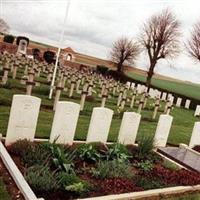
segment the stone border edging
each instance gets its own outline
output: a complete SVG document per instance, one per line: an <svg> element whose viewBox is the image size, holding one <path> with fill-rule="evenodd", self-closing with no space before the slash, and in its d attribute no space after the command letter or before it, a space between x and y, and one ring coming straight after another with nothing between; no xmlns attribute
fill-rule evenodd
<svg viewBox="0 0 200 200"><path fill-rule="evenodd" d="M26 200L45 200L42 198L37 198L36 196L26 181L21 173L12 159L1 141L0 142L0 156L3 162L13 179L19 189L23 195Z"/></svg>
<svg viewBox="0 0 200 200"><path fill-rule="evenodd" d="M188 146L188 145L182 143L178 145L180 146L178 147L183 148L189 151L194 153L199 156L200 156L200 152L196 151Z"/></svg>
<svg viewBox="0 0 200 200"><path fill-rule="evenodd" d="M173 160L162 154L157 151L154 151L165 160L166 160L174 164L175 165L180 169L182 168L185 169L190 170L188 168L180 164Z"/></svg>
<svg viewBox="0 0 200 200"><path fill-rule="evenodd" d="M95 197L90 198L76 199L79 200L117 200L141 200L145 198L150 200L153 197L160 197L166 195L170 195L189 192L193 192L200 191L200 185L195 185L197 186L182 186L172 187L160 189L146 190L148 191L135 192L120 194L114 195L110 195Z"/></svg>

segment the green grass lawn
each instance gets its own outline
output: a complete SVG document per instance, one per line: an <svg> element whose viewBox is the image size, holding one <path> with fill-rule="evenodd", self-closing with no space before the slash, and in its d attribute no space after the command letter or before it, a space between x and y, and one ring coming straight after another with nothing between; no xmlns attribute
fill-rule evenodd
<svg viewBox="0 0 200 200"><path fill-rule="evenodd" d="M200 84L195 84L183 82L178 82L167 80L165 80L157 78L152 78L152 85L166 90L180 94L193 98L200 100ZM127 73L127 75L136 80L137 80L141 81L145 83L146 79L146 77L141 75L130 72L131 73Z"/></svg>
<svg viewBox="0 0 200 200"><path fill-rule="evenodd" d="M174 108L171 113L174 118L168 141L169 143L174 144L184 143L188 144L189 142L194 122L199 120L193 116L194 112L193 110L189 110L177 108ZM34 87L32 95L38 97L42 99L42 103L39 116L36 133L36 137L45 138L49 138L52 123L54 114L50 106L54 105L53 104L53 100L48 100L49 86L44 82L47 82L43 74L38 80L44 83L39 87ZM21 85L19 78L23 75L21 68L16 75L18 79L14 80L10 78L8 82L5 86L0 88L0 131L5 137L9 117L10 107L12 100L14 94L25 94L25 85ZM101 105L101 100L96 93L92 99L86 101L84 111L81 112L79 118L75 136L75 139L82 140L86 138L92 111L93 108ZM154 135L156 128L159 115L155 120L152 121L151 118L153 112L153 108L152 106L153 100L149 100L148 104L146 109L142 111L142 117L137 138L143 134L148 135ZM121 120L121 115L117 113L117 97L113 97L107 100L106 105L110 109L114 110L114 114L109 134L108 141L117 141L117 138L120 126ZM71 101L78 103L80 102L80 95L75 93L73 98L68 98L68 92L63 91L60 100ZM137 106L130 110L130 102L126 104L124 111L137 111ZM164 106L163 102L159 114L163 113ZM193 88L193 93L195 93L195 88Z"/></svg>
<svg viewBox="0 0 200 200"><path fill-rule="evenodd" d="M199 193L197 194L183 195L182 195L179 197L165 198L160 200L200 200L200 194Z"/></svg>
<svg viewBox="0 0 200 200"><path fill-rule="evenodd" d="M0 199L3 200L11 200L11 199L6 189L5 184L4 184L2 179L0 175Z"/></svg>

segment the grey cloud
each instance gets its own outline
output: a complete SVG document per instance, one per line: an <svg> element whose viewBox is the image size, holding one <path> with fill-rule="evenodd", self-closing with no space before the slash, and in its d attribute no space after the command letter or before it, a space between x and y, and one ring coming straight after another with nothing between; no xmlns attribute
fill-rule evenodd
<svg viewBox="0 0 200 200"><path fill-rule="evenodd" d="M185 41L190 35L190 31L193 24L200 19L199 9L200 3L199 1L192 0L188 1L160 0L155 1L153 0L99 0L71 0L71 4L67 21L65 27L65 34L62 47L70 46L81 53L85 53L90 55L104 58L108 57L109 51L112 44L117 38L123 35L133 38L140 34L140 29L144 21L154 13L159 11L166 7L172 8L182 23L182 28L183 36L180 41ZM8 23L12 31L18 34L28 34L31 38L57 45L59 40L61 31L63 27L63 19L64 19L67 0L2 0L3 4L3 17ZM200 74L200 70L199 63L195 63L185 52L184 46L182 47L183 51L180 56L173 60L168 62L159 62L155 72L180 78L200 82L199 76ZM148 66L148 58L146 54L142 54L135 65L145 70ZM171 68L170 66L175 66L175 68Z"/></svg>

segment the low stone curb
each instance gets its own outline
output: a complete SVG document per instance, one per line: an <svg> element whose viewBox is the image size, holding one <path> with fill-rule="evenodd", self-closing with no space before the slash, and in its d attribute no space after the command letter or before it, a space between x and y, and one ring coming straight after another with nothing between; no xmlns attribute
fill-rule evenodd
<svg viewBox="0 0 200 200"><path fill-rule="evenodd" d="M160 197L168 196L176 194L183 194L187 192L195 192L200 191L200 185L195 185L197 186L182 186L172 187L160 189L155 189L146 191L136 192L127 193L114 195L109 195L97 197L89 198L77 199L80 200L143 200L151 200L155 198L156 199L160 199Z"/></svg>
<svg viewBox="0 0 200 200"><path fill-rule="evenodd" d="M188 146L188 145L182 143L178 146L181 148L183 148L189 151L194 153L199 156L200 156L200 152L196 151Z"/></svg>

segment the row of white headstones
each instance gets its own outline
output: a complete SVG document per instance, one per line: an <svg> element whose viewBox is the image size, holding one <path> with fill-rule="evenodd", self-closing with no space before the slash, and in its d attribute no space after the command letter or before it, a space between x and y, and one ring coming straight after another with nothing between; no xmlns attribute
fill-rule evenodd
<svg viewBox="0 0 200 200"><path fill-rule="evenodd" d="M5 143L7 146L18 140L23 139L34 141L38 117L41 103L41 99L37 97L26 95L14 95L13 98L10 113ZM55 112L49 141L64 144L72 144L74 140L75 133L79 116L80 106L79 104L73 102L63 101L58 101ZM113 111L110 109L102 107L94 107L91 118L87 135L86 142L97 142L106 143L108 137L110 126L112 121ZM118 136L118 142L124 144L135 144L135 142L140 122L141 116L140 114L133 112L124 112ZM154 138L155 144L158 147L165 147L166 145L171 126L172 125L173 117L169 115L162 114L159 118ZM193 131L189 146L192 147L200 144L200 122L196 122Z"/></svg>

